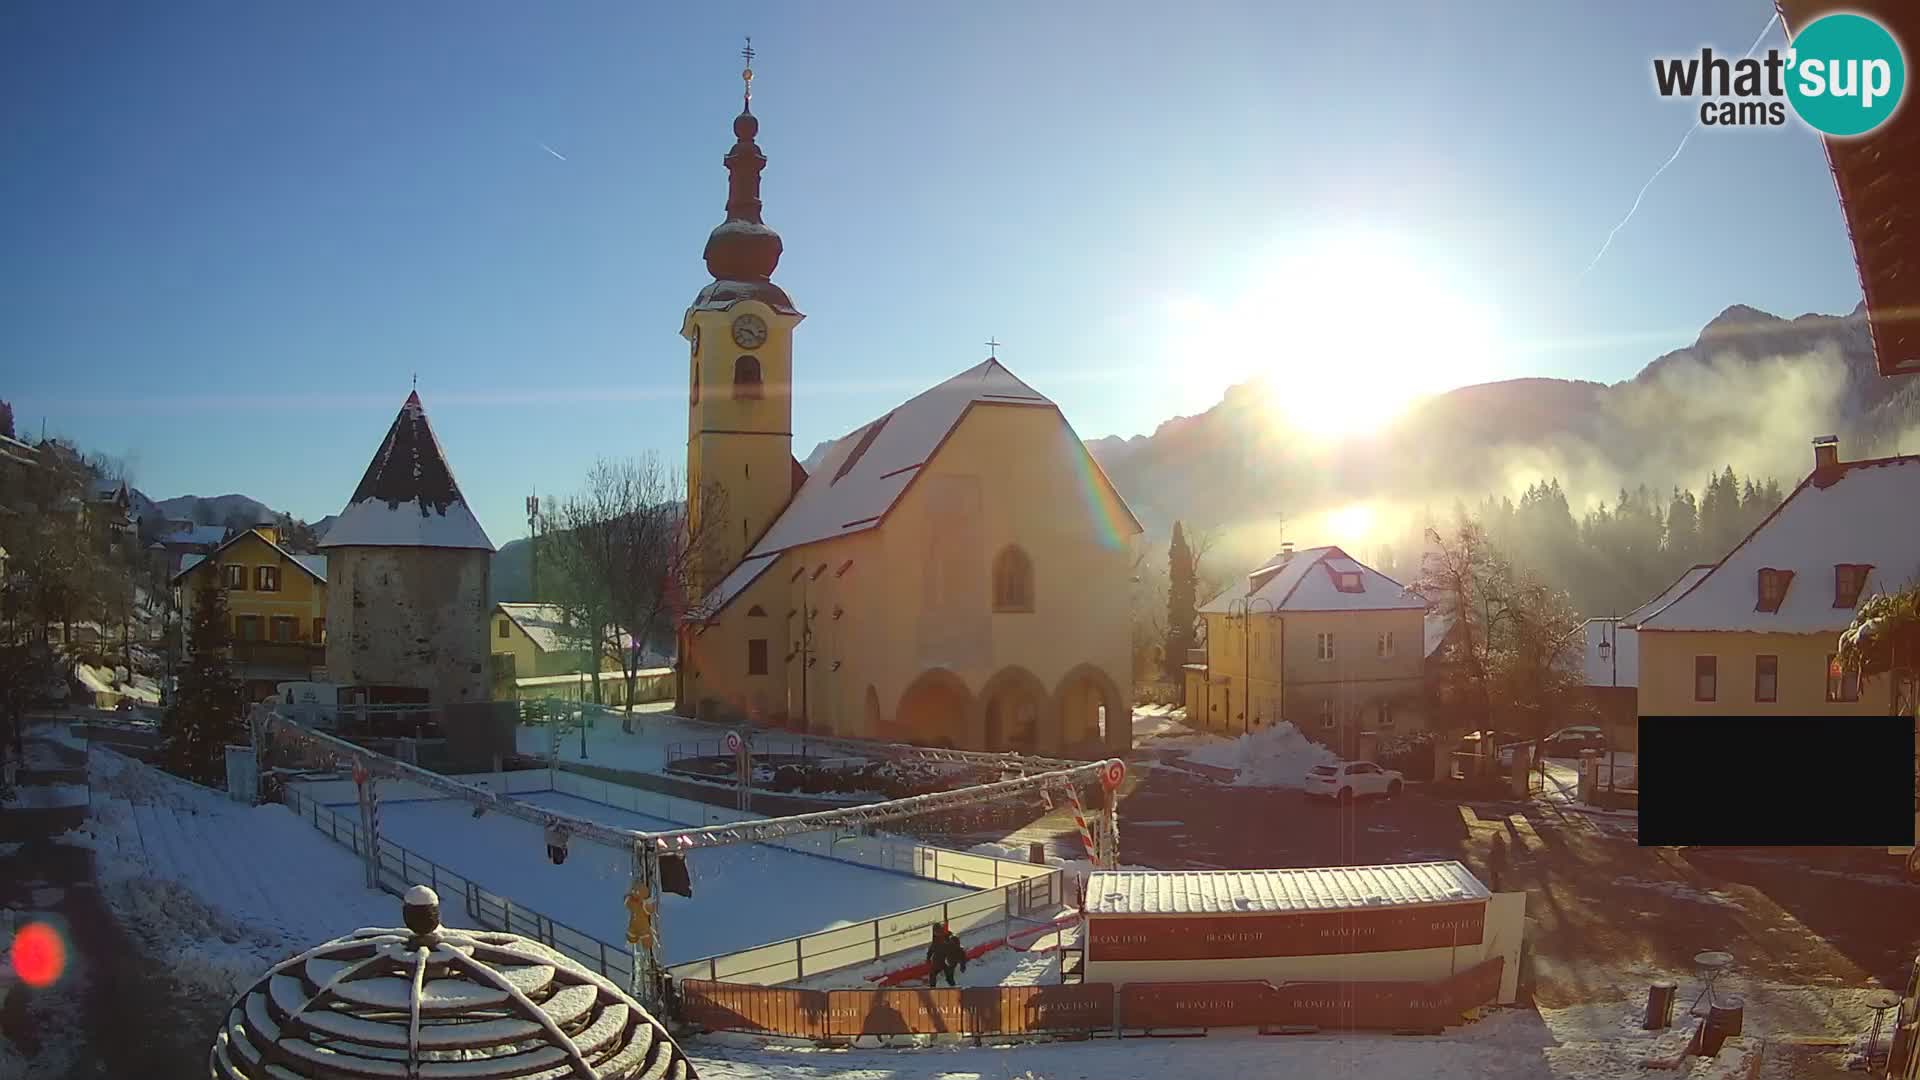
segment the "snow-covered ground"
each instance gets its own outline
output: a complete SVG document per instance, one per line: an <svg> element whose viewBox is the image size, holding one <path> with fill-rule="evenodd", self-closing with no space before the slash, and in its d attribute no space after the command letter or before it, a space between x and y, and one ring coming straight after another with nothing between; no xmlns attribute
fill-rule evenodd
<svg viewBox="0 0 1920 1080"><path fill-rule="evenodd" d="M1188 734L1190 730L1184 725L1185 707L1164 705L1142 705L1133 711L1133 733L1136 744L1143 740Z"/></svg>
<svg viewBox="0 0 1920 1080"><path fill-rule="evenodd" d="M53 783L36 785L21 785L15 788L9 806L16 809L50 809L85 806L89 803L87 786L67 783Z"/></svg>
<svg viewBox="0 0 1920 1080"><path fill-rule="evenodd" d="M692 851L687 859L695 897L664 896L662 908L662 940L666 962L673 964L756 946L971 894L966 888L767 845L736 845ZM623 943L628 915L622 903L631 878L630 854L576 837L562 866L548 860L540 826L496 813L475 819L463 800L383 801L380 826L383 837L571 928L610 943ZM530 804L625 828L651 831L672 830L676 824L559 792L540 792L520 797ZM351 818L357 811L349 803L333 809Z"/></svg>
<svg viewBox="0 0 1920 1080"><path fill-rule="evenodd" d="M349 851L331 844L281 805L249 807L98 747L89 754L88 771L92 794L86 825L64 835L63 841L94 850L97 877L110 908L149 953L206 993L226 994L295 951L364 926L398 925L398 900L363 886L362 865Z"/></svg>

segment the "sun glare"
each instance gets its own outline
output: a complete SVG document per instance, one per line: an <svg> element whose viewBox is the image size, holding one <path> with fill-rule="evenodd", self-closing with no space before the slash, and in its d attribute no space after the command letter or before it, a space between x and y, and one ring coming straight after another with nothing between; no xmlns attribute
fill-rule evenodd
<svg viewBox="0 0 1920 1080"><path fill-rule="evenodd" d="M1244 382L1262 382L1278 423L1319 436L1361 434L1394 419L1419 398L1491 377L1496 342L1494 312L1453 287L1444 263L1418 258L1408 246L1391 237L1357 230L1328 234L1303 246L1296 244L1263 262L1245 290L1219 304L1182 296L1164 308L1175 329L1175 356L1200 381L1213 381L1213 401L1226 386Z"/></svg>
<svg viewBox="0 0 1920 1080"><path fill-rule="evenodd" d="M1326 519L1326 535L1336 543L1356 545L1369 539L1374 525L1374 514L1372 508L1365 504L1356 503L1328 512Z"/></svg>

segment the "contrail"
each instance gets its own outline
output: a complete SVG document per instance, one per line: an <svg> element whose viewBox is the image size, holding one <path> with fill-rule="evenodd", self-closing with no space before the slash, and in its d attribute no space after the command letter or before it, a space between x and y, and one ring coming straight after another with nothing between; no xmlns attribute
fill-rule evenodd
<svg viewBox="0 0 1920 1080"><path fill-rule="evenodd" d="M1611 230L1597 253L1582 271L1580 276L1584 277L1600 260L1607 252L1616 236L1634 216L1648 191L1658 179L1679 157L1693 133L1702 126L1698 117L1683 136L1670 157L1652 174L1640 190L1627 213ZM1741 59L1750 58L1781 16L1776 10Z"/></svg>
<svg viewBox="0 0 1920 1080"><path fill-rule="evenodd" d="M564 162L570 160L543 142L538 144L542 149L555 158Z"/></svg>

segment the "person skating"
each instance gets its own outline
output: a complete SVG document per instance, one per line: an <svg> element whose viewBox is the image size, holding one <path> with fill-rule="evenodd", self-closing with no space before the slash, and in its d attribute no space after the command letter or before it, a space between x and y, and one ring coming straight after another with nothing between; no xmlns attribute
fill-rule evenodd
<svg viewBox="0 0 1920 1080"><path fill-rule="evenodd" d="M935 986L943 973L946 977L949 986L957 986L957 973L965 968L967 960L965 947L958 937L942 924L935 927L933 940L928 949L929 986Z"/></svg>
<svg viewBox="0 0 1920 1080"><path fill-rule="evenodd" d="M545 831L545 840L550 860L553 864L558 865L564 862L566 855L568 832L560 823L556 822L549 825Z"/></svg>
<svg viewBox="0 0 1920 1080"><path fill-rule="evenodd" d="M931 939L926 954L926 965L929 977L929 987L936 985L940 974L945 965L945 940L949 933L945 924L935 924L932 929Z"/></svg>

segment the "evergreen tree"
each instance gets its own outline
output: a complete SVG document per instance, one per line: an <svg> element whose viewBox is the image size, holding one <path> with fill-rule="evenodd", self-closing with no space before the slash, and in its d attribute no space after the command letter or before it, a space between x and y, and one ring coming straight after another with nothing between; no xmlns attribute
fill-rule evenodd
<svg viewBox="0 0 1920 1080"><path fill-rule="evenodd" d="M231 641L225 592L210 575L197 593L189 631L189 653L179 672L175 697L162 722L163 762L167 770L200 783L219 787L225 780L225 746L245 742L245 690L230 670Z"/></svg>
<svg viewBox="0 0 1920 1080"><path fill-rule="evenodd" d="M0 399L0 435L10 438L15 437L15 432L13 412L10 403Z"/></svg>
<svg viewBox="0 0 1920 1080"><path fill-rule="evenodd" d="M1666 532L1666 548L1669 564L1667 578L1676 577L1688 567L1697 563L1700 552L1699 514L1694 495L1690 490L1683 491L1676 486L1668 509Z"/></svg>
<svg viewBox="0 0 1920 1080"><path fill-rule="evenodd" d="M1195 639L1197 578L1192 551L1187 541L1182 522L1175 521L1169 552L1169 577L1168 608L1164 662L1168 678L1184 690L1183 668Z"/></svg>

